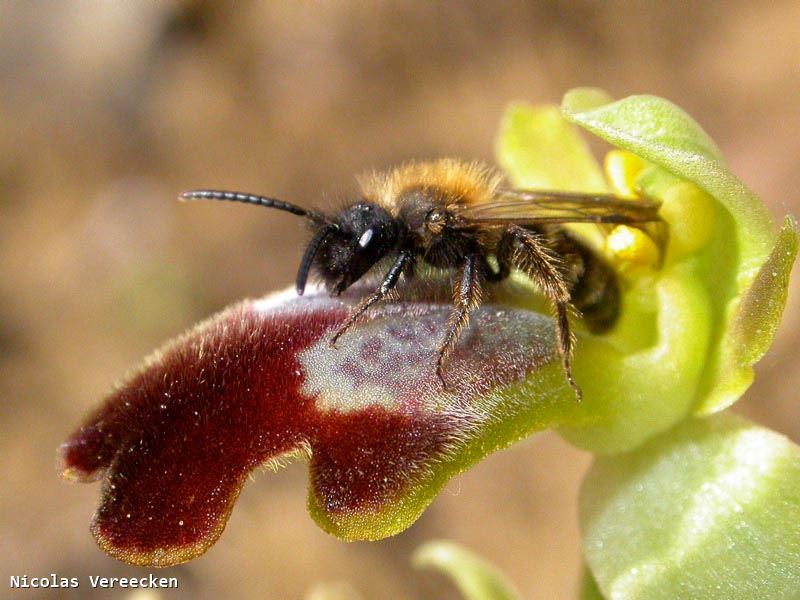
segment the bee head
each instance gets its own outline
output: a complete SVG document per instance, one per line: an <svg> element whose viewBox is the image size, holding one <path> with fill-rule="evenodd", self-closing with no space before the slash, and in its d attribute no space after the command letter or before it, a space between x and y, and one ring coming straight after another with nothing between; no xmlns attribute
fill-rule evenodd
<svg viewBox="0 0 800 600"><path fill-rule="evenodd" d="M367 201L362 201L342 210L332 219L319 212L301 207L278 199L246 193L219 190L199 189L185 192L180 196L182 200L208 199L241 202L281 210L307 219L315 227L315 232L305 251L297 274L296 285L298 294L302 296L312 264L316 267L326 286L331 292L339 294L359 279L376 263L396 247L400 232L400 226L384 208Z"/></svg>
<svg viewBox="0 0 800 600"><path fill-rule="evenodd" d="M332 222L321 226L311 240L301 263L297 281L298 293L302 293L309 269L313 263L329 290L333 293L339 294L361 278L371 267L387 255L397 244L399 229L396 222L386 210L375 204L367 202L360 202L341 211Z"/></svg>

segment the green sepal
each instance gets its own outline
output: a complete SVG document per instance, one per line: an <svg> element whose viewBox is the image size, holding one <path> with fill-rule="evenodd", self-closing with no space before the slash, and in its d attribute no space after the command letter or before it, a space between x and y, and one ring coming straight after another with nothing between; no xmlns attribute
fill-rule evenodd
<svg viewBox="0 0 800 600"><path fill-rule="evenodd" d="M726 412L705 419L689 420L631 453L609 457L597 457L584 481L579 502L584 555L604 596L617 599L732 598L800 598L800 448L783 436Z"/></svg>

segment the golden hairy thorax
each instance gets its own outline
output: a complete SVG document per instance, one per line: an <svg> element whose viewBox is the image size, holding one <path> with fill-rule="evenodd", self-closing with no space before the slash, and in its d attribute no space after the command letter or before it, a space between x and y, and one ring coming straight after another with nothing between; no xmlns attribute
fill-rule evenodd
<svg viewBox="0 0 800 600"><path fill-rule="evenodd" d="M398 200L411 190L423 190L433 199L439 200L443 205L458 204L465 205L490 202L502 180L501 176L482 163L468 162L447 158L426 162L411 162L386 172L375 172L359 177L358 181L365 199L377 203L391 214L396 216L398 209Z"/></svg>

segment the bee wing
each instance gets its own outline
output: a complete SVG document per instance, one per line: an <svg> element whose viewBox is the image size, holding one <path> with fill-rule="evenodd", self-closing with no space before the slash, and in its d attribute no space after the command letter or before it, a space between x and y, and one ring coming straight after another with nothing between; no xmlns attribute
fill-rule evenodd
<svg viewBox="0 0 800 600"><path fill-rule="evenodd" d="M499 225L511 223L522 224L595 223L632 224L660 221L658 214L660 202L650 199L627 199L608 194L591 194L575 192L528 190L500 190L491 202L462 205L453 208L457 216L465 220L467 225L472 224Z"/></svg>

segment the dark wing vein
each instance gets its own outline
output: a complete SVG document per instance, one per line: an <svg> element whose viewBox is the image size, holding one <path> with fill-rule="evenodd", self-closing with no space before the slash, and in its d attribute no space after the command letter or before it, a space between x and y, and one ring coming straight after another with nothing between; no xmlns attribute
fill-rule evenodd
<svg viewBox="0 0 800 600"><path fill-rule="evenodd" d="M502 224L507 223L528 224L585 223L615 223L619 224L640 223L659 221L658 211L660 203L650 199L627 199L607 194L588 194L576 192L525 190L502 190L496 194L493 201L485 203L459 206L453 208L454 212L468 223Z"/></svg>

